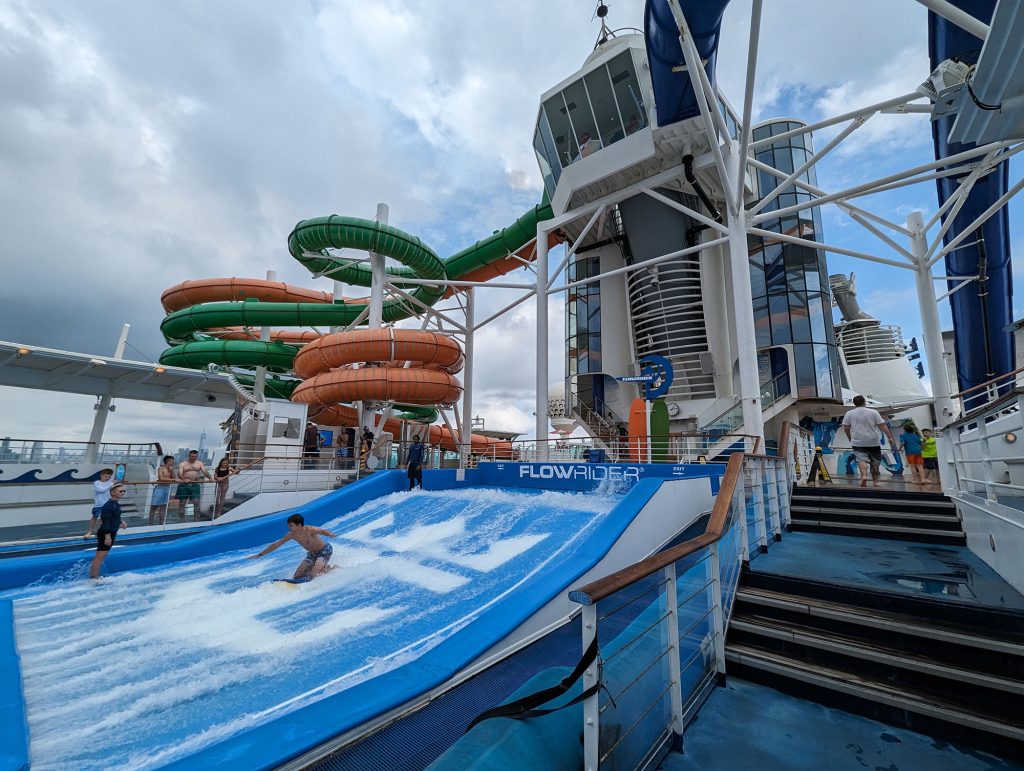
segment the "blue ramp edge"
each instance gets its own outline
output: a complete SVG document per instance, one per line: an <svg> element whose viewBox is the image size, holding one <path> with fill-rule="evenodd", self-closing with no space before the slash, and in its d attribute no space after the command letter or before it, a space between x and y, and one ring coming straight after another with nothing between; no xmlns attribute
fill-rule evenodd
<svg viewBox="0 0 1024 771"><path fill-rule="evenodd" d="M231 766L252 769L272 769L321 744L401 705L443 684L509 634L538 610L599 562L660 487L664 479L640 479L595 529L591 536L561 562L536 573L458 632L408 664L340 692L330 695L170 764L167 769L187 769Z"/></svg>
<svg viewBox="0 0 1024 771"><path fill-rule="evenodd" d="M29 768L28 753L28 730L21 681L20 661L16 646L14 634L13 606L11 600L1 600L0 605L0 771L19 771Z"/></svg>

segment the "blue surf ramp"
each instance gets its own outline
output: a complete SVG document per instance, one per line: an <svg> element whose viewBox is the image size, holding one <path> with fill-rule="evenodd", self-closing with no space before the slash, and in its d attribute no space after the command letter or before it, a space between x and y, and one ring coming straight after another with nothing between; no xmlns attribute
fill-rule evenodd
<svg viewBox="0 0 1024 771"><path fill-rule="evenodd" d="M276 585L274 579L290 576L305 553L291 542L262 559L250 560L254 546L210 552L211 546L195 539L192 557L167 562L159 552L151 553L151 565L121 571L97 585L81 580L38 583L3 593L14 609L14 632L22 667L31 767L39 769L247 767L268 769L443 684L561 596L567 587L615 550L617 542L637 538L635 522L654 499L681 500L662 491L662 480L639 480L628 493L561 492L533 489L460 487L434 491L377 495L355 507L344 506L345 495L329 496L307 520L332 530L335 571L304 585ZM263 545L284 533L283 516L255 527ZM711 500L711 479L672 480L693 489L703 504ZM383 474L374 483L385 487L402 482L397 473L392 483ZM180 557L183 544L161 546Z"/></svg>

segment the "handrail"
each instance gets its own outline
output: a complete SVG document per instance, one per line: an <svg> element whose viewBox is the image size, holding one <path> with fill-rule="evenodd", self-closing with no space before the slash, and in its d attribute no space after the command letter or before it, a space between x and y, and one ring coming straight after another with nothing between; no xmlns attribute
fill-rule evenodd
<svg viewBox="0 0 1024 771"><path fill-rule="evenodd" d="M591 605L675 562L682 558L716 542L721 538L736 488L742 472L745 453L732 453L721 481L709 521L704 533L683 543L647 558L569 593L569 599L582 605Z"/></svg>
<svg viewBox="0 0 1024 771"><path fill-rule="evenodd" d="M963 396L987 387L998 381L1024 372L1024 367L1022 367L998 376L991 379L966 390L950 395L950 399L962 398Z"/></svg>
<svg viewBox="0 0 1024 771"><path fill-rule="evenodd" d="M960 416L960 417L944 426L942 430L948 430L967 425L976 421L982 416L992 412L998 412L1005 408L1005 405L1011 402L1016 402L1024 392L1024 387L1016 387L998 398L990 401Z"/></svg>

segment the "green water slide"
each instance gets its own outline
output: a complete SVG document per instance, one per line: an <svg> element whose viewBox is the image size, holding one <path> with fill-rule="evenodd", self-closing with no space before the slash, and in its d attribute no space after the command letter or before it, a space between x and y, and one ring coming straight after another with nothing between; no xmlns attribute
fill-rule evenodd
<svg viewBox="0 0 1024 771"><path fill-rule="evenodd" d="M553 216L546 199L508 227L443 260L417 238L394 227L369 220L335 215L298 222L288 239L289 253L315 276L327 276L347 284L370 287L371 271L365 263L329 256L326 249L354 249L386 255L402 265L386 269L389 275L396 278L445 279L457 280L514 252L535 238L537 224ZM339 299L332 304L246 301L207 302L167 314L160 327L165 339L173 345L159 357L162 364L200 369L212 364L246 367L264 366L275 372L288 372L299 347L282 343L253 340L220 340L203 333L210 330L228 327L260 328L349 326L367 309L365 303L347 303ZM384 304L383 317L387 323L417 315L419 307L405 299L391 299ZM408 294L430 307L444 295L445 287L417 285Z"/></svg>

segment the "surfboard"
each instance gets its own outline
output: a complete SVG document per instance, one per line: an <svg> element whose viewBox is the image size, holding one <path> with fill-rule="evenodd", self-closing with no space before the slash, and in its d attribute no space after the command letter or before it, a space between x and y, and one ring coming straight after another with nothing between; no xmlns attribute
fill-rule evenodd
<svg viewBox="0 0 1024 771"><path fill-rule="evenodd" d="M293 585L305 583L310 581L312 579L309 577L305 577L301 578L288 578L274 579L272 583L288 584Z"/></svg>
<svg viewBox="0 0 1024 771"><path fill-rule="evenodd" d="M629 411L628 432L628 444L630 461L636 463L642 463L647 461L647 438L648 434L647 403L642 398L635 398L632 403Z"/></svg>
<svg viewBox="0 0 1024 771"><path fill-rule="evenodd" d="M665 463L669 461L669 416L667 404L664 399L659 398L650 403L649 412L650 463Z"/></svg>

